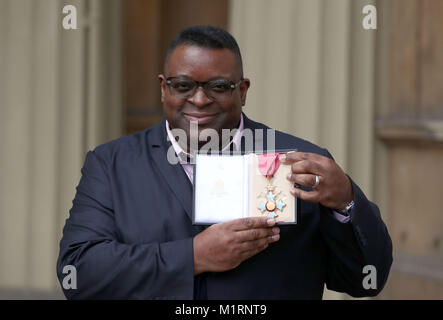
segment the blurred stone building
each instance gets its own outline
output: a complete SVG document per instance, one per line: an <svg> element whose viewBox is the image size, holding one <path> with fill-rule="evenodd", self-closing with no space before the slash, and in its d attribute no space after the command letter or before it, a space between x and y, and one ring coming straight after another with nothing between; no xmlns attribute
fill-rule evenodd
<svg viewBox="0 0 443 320"><path fill-rule="evenodd" d="M169 41L183 26L209 24L229 29L238 40L243 56L246 76L252 80L244 112L253 119L327 147L341 166L380 207L394 244L394 264L387 284L379 299L443 299L443 213L437 202L443 189L443 1L437 0L65 0L0 0L0 298L63 298L55 273L55 265L62 228L69 211L86 151L101 143L145 128L160 121L162 114L157 74L161 73L164 55ZM377 6L377 30L365 30L361 24L365 16L361 9L368 4ZM77 10L77 30L65 30L62 25L64 5L74 5ZM345 299L346 295L325 291L326 299Z"/></svg>

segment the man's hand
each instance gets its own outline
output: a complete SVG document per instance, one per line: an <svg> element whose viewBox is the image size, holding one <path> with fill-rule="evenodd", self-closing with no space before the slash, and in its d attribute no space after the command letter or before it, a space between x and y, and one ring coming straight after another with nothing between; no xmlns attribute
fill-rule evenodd
<svg viewBox="0 0 443 320"><path fill-rule="evenodd" d="M280 229L275 226L275 219L271 219L264 217L255 217L253 218L242 218L223 223L213 225L208 228L194 237L193 243L194 249L194 275L206 272L220 272L229 270L237 267L240 263L265 249L271 243L279 240L279 235Z"/></svg>
<svg viewBox="0 0 443 320"><path fill-rule="evenodd" d="M291 189L291 194L300 199L312 202L317 202L328 208L339 210L344 209L353 199L353 195L352 186L350 180L338 165L331 159L327 157L312 153L296 152L291 152L280 158L283 164L292 164L292 173L287 177L290 181L303 186L311 187L315 185L316 179L316 174L319 178L319 184L311 191L305 191L297 188Z"/></svg>

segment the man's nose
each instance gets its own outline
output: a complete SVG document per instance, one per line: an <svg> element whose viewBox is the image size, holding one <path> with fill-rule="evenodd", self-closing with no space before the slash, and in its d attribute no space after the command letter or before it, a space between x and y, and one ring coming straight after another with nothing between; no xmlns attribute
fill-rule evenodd
<svg viewBox="0 0 443 320"><path fill-rule="evenodd" d="M213 102L211 99L209 99L202 87L198 87L193 96L188 99L188 100L196 106L201 108Z"/></svg>

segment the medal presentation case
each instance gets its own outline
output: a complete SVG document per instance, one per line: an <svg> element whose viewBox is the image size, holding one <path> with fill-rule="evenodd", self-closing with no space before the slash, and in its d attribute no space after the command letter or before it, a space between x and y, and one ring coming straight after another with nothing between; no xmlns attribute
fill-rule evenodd
<svg viewBox="0 0 443 320"><path fill-rule="evenodd" d="M193 225L208 225L246 217L267 217L276 219L277 224L297 224L298 199L289 193L294 184L285 178L290 172L292 166L281 163L279 157L286 152L281 152L265 154L257 154L251 153L244 155L218 155L196 154L194 175L193 210Z"/></svg>

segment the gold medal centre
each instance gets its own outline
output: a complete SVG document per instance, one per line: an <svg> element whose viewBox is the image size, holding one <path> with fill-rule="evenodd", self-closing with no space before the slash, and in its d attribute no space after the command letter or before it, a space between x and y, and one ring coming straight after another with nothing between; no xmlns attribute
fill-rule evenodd
<svg viewBox="0 0 443 320"><path fill-rule="evenodd" d="M267 201L266 206L267 211L270 211L271 212L275 210L276 206L275 202L273 201Z"/></svg>

